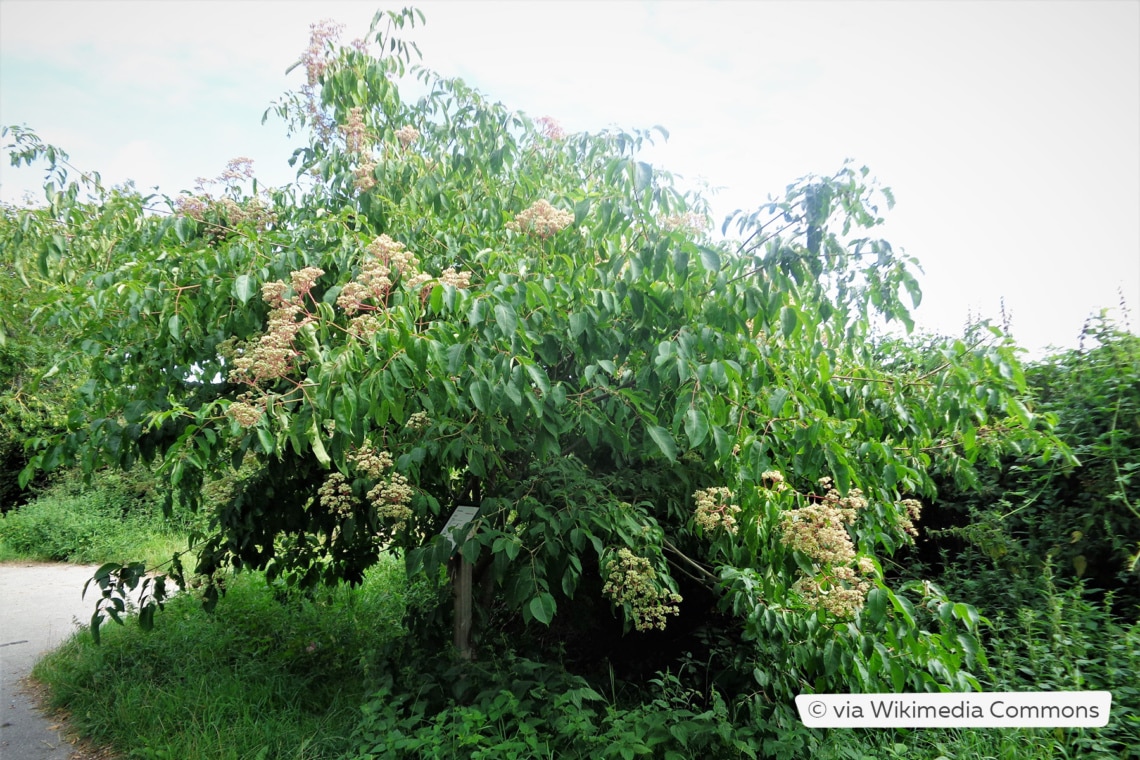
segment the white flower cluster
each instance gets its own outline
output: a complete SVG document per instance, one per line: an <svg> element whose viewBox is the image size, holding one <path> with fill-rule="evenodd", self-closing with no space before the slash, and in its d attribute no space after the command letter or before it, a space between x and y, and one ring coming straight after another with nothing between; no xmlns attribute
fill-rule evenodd
<svg viewBox="0 0 1140 760"><path fill-rule="evenodd" d="M734 495L732 491L723 487L714 487L696 491L693 496L696 503L694 515L694 520L707 534L720 527L730 534L735 534L737 530L736 516L740 511L740 507L732 502Z"/></svg>
<svg viewBox="0 0 1140 760"><path fill-rule="evenodd" d="M441 283L452 286L458 289L464 289L469 287L472 273L467 271L459 272L454 267L449 267L443 271L439 279Z"/></svg>
<svg viewBox="0 0 1140 760"><path fill-rule="evenodd" d="M258 406L253 405L243 401L237 401L229 405L226 410L226 415L237 422L242 428L249 428L257 425L264 413L264 409Z"/></svg>
<svg viewBox="0 0 1140 760"><path fill-rule="evenodd" d="M356 470L372 479L380 479L386 471L394 466L394 462L390 453L386 451L378 451L366 440L362 446L348 455L348 460L354 464Z"/></svg>
<svg viewBox="0 0 1140 760"><path fill-rule="evenodd" d="M396 530L400 530L408 518L412 517L412 511L409 505L414 493L406 477L399 473L391 473L387 479L381 482L368 492L367 498L376 509L378 514L382 517L393 522Z"/></svg>
<svg viewBox="0 0 1140 760"><path fill-rule="evenodd" d="M807 605L824 610L839 618L851 618L862 608L871 585L868 581L858 577L855 570L849 566L834 566L830 570L819 573L814 576L801 576L793 586L793 591L797 592Z"/></svg>
<svg viewBox="0 0 1140 760"><path fill-rule="evenodd" d="M348 459L359 473L373 480L380 481L367 492L367 500L376 510L379 516L393 523L396 530L402 528L407 519L413 515L409 505L414 495L414 491L405 476L396 472L389 472L394 466L393 456L386 450L377 451L370 442L366 441L361 447L349 454Z"/></svg>
<svg viewBox="0 0 1140 760"><path fill-rule="evenodd" d="M340 472L334 472L329 474L318 490L318 496L320 503L328 512L342 518L346 518L352 514L358 503L352 492L351 486L345 477Z"/></svg>
<svg viewBox="0 0 1140 760"><path fill-rule="evenodd" d="M711 221L707 215L693 212L684 212L686 213L668 216L659 215L657 219L660 226L667 231L681 231L696 235L704 233L711 225Z"/></svg>
<svg viewBox="0 0 1140 760"><path fill-rule="evenodd" d="M859 488L852 488L844 498L834 487L830 478L822 478L819 482L826 492L819 500L783 514L781 543L808 556L817 570L814 575L802 574L793 586L793 590L809 606L825 610L838 617L845 618L853 616L863 605L871 584L858 575L868 575L874 572L874 562L868 557L856 557L855 547L847 530L868 503ZM762 479L783 487L783 478L773 479L767 476L779 473L765 473Z"/></svg>
<svg viewBox="0 0 1140 760"><path fill-rule="evenodd" d="M656 573L648 559L635 555L626 547L618 551L617 556L606 564L605 571L606 581L602 592L618 604L628 604L632 611L635 628L640 631L665 628L667 614L677 615L679 611L678 605L682 600L680 595L663 588L656 579Z"/></svg>

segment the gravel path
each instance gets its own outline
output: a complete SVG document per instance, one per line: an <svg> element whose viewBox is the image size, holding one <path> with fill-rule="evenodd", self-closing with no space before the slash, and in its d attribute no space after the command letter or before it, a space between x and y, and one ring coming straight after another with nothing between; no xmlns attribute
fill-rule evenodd
<svg viewBox="0 0 1140 760"><path fill-rule="evenodd" d="M98 594L90 592L85 601L81 596L83 586L97 568L93 566L24 562L0 563L0 734L0 760L79 760L81 755L66 741L62 724L38 712L33 697L22 682L40 656L62 643L78 626L89 622Z"/></svg>

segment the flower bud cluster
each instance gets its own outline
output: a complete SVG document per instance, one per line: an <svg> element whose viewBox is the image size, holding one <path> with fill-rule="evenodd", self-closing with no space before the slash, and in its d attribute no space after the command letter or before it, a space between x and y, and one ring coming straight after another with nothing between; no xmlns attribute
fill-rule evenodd
<svg viewBox="0 0 1140 760"><path fill-rule="evenodd" d="M626 547L617 552L617 557L606 563L605 570L606 581L602 592L618 604L628 604L632 611L635 628L640 631L656 629L664 630L666 623L666 615L679 613L678 605L682 600L681 596L662 587L656 579L656 573L648 559L635 555Z"/></svg>
<svg viewBox="0 0 1140 760"><path fill-rule="evenodd" d="M916 499L905 499L900 502L900 506L904 508L906 514L899 519L899 527L912 537L917 537L918 533L914 523L921 517L922 503Z"/></svg>
<svg viewBox="0 0 1140 760"><path fill-rule="evenodd" d="M294 361L300 354L293 345L296 335L304 325L313 321L312 316L306 313L302 301L302 296L308 293L317 279L324 274L323 270L312 266L292 273L291 278L297 291L287 297L288 287L282 280L268 283L262 287L262 297L272 308L269 314L267 331L252 348L234 359L234 368L229 374L230 382L244 382L254 384L287 376L294 369Z"/></svg>
<svg viewBox="0 0 1140 760"><path fill-rule="evenodd" d="M237 422L242 428L250 428L258 424L264 413L264 409L258 406L253 405L243 401L239 401L230 404L226 410L226 415Z"/></svg>
<svg viewBox="0 0 1140 760"><path fill-rule="evenodd" d="M415 431L424 429L431 424L431 420L429 416L426 412L421 411L411 414L405 425L406 429Z"/></svg>
<svg viewBox="0 0 1140 760"><path fill-rule="evenodd" d="M793 586L793 591L797 593L808 606L824 610L839 618L849 618L854 616L863 606L871 585L868 581L858 577L854 569L849 566L834 566L830 571L811 576L801 576Z"/></svg>
<svg viewBox="0 0 1140 760"><path fill-rule="evenodd" d="M351 486L345 477L338 472L332 472L318 489L318 496L320 503L328 512L342 518L346 518L352 514L358 503L352 492Z"/></svg>
<svg viewBox="0 0 1140 760"><path fill-rule="evenodd" d="M537 201L528 208L518 214L513 221L507 224L507 228L517 232L528 234L543 239L547 239L573 222L574 216L569 212L554 208L550 203L542 199Z"/></svg>
<svg viewBox="0 0 1140 760"><path fill-rule="evenodd" d="M694 514L694 520L706 533L710 533L719 527L723 527L728 534L735 534L737 530L736 516L740 511L740 507L732 502L734 495L732 491L723 487L715 487L696 491L693 496L696 503L696 508Z"/></svg>
<svg viewBox="0 0 1140 760"><path fill-rule="evenodd" d="M348 460L354 464L356 470L372 479L381 479L385 471L394 467L394 461L390 453L386 451L376 451L369 441L365 441L363 445L348 455Z"/></svg>

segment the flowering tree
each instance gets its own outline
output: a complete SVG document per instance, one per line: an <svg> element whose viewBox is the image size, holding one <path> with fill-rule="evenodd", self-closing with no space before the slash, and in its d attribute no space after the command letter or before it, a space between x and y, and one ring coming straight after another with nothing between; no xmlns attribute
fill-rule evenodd
<svg viewBox="0 0 1140 760"><path fill-rule="evenodd" d="M869 233L893 198L856 167L798 181L754 212L726 220L739 240L713 241L703 198L677 190L670 175L638 159L639 148L664 130L567 135L551 119L533 121L452 80L415 68L421 97L406 101L398 86L413 51L393 34L419 16L408 11L376 16L378 58L363 41L339 48L334 27L318 25L304 59L308 84L271 108L308 141L293 154L298 181L279 190L258 187L247 161L236 160L214 181L172 200L104 190L95 177L68 180L63 154L16 129L14 160L48 159L52 226L18 240L24 259L57 276L52 323L67 326L86 375L63 435L41 441L29 471L77 461L84 469L150 463L191 503L217 473L238 472L226 494L203 504L214 520L196 569L207 576L226 566L260 568L300 585L358 579L383 551L401 551L411 573L437 574L453 553L441 529L456 504L480 507L458 550L474 567L484 606L516 613L525 624L570 625L598 598L633 630L665 629L696 598L754 645L750 663L759 689L781 695L842 682L849 688L968 688L974 681L976 613L929 584L891 589L883 563L911 540L935 472L969 479L973 460L1036 440L1034 416L1017 400L1025 384L1009 344L947 342L921 355L873 338L875 320L911 324L904 298L919 302L912 261ZM99 574L112 616L123 606L115 592L140 581L142 568L109 566ZM161 576L143 605L144 623L166 591Z"/></svg>

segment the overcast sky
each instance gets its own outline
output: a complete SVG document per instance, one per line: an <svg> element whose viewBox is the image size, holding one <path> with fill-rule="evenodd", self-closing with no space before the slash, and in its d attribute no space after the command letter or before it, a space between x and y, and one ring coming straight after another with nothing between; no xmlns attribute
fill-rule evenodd
<svg viewBox="0 0 1140 760"><path fill-rule="evenodd" d="M558 119L568 130L665 126L672 138L647 158L676 173L723 188L713 199L718 221L735 208L754 208L803 174L832 174L847 157L867 166L898 198L884 235L922 262L924 301L916 315L920 326L956 334L970 314L997 318L1003 297L1015 337L1036 356L1046 345L1073 346L1086 316L1126 300L1133 332L1140 312L1140 2L852 2L420 2L428 24L406 34L420 45L426 67L464 80L510 107ZM292 146L273 117L262 127L261 114L284 90L302 84L303 70L284 73L306 47L310 24L329 17L345 24L344 41L364 35L377 2L35 2L0 0L0 124L25 124L113 184L128 180L170 194L192 187L198 176L216 176L231 157L249 156L266 185L289 182ZM13 169L3 160L0 198L12 203L39 184L41 172Z"/></svg>

